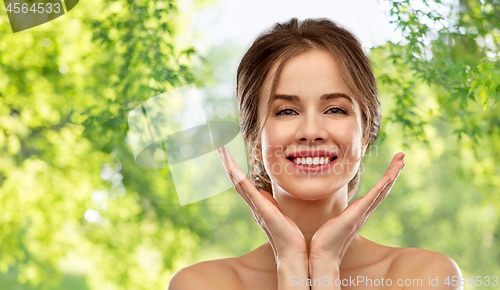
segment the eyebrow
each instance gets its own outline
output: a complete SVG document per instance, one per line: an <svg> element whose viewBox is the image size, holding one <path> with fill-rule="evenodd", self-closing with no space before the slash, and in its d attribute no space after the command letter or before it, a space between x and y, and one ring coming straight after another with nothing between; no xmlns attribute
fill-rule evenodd
<svg viewBox="0 0 500 290"><path fill-rule="evenodd" d="M340 98L345 98L349 100L352 104L352 99L347 95L343 93L327 93L329 94L325 94L321 95L320 100L322 101ZM292 102L300 102L300 98L296 95L284 94L275 94L274 96L274 100L280 99Z"/></svg>

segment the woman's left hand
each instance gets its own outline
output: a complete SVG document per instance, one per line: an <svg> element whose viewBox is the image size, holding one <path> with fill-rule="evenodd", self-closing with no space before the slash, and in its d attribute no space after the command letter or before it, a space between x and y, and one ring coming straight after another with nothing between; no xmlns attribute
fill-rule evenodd
<svg viewBox="0 0 500 290"><path fill-rule="evenodd" d="M357 199L350 203L340 215L329 220L319 228L312 238L310 245L309 258L309 262L310 268L320 268L323 273L325 268L333 265L338 270L343 257L347 249L354 238L371 214L387 195L390 191L399 174L405 165L404 160L405 155L401 152L395 155L387 171L377 184L364 196ZM310 269L313 273L315 269Z"/></svg>

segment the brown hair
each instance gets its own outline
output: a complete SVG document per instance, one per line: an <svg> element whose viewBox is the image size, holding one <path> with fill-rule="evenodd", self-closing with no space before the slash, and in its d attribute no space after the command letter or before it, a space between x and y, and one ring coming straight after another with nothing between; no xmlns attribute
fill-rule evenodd
<svg viewBox="0 0 500 290"><path fill-rule="evenodd" d="M258 190L264 190L272 193L271 181L265 169L262 161L255 158L253 153L260 148L260 135L265 122L258 124L258 98L265 79L272 66L276 63L277 69L271 80L272 84L269 101L267 107L267 113L271 104L281 71L285 63L295 55L306 50L318 48L326 49L338 60L344 81L349 89L351 96L359 105L362 111L363 129L363 144L370 146L377 137L379 129L381 116L375 79L368 59L364 53L361 45L354 35L327 19L306 19L300 22L296 18L292 18L288 22L275 24L269 31L260 34L243 57L237 71L237 82L236 86L240 121L240 129L243 135L248 142L250 162L250 178ZM360 175L359 170L348 185L348 198L351 199L358 190Z"/></svg>

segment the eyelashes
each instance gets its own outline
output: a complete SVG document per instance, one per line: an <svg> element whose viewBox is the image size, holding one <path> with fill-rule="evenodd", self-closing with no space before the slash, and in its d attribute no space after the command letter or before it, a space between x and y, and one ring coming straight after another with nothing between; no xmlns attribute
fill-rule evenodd
<svg viewBox="0 0 500 290"><path fill-rule="evenodd" d="M327 112L330 111L335 111L335 114L340 113L338 114L343 114L348 115L348 114L347 110L344 109L340 107L334 106L335 107L330 107L327 111Z"/></svg>
<svg viewBox="0 0 500 290"><path fill-rule="evenodd" d="M276 116L285 115L285 116L288 115L293 115L290 113L294 112L296 116L297 114L297 112L293 109L288 107L284 107L286 108L278 109L277 113L276 111Z"/></svg>
<svg viewBox="0 0 500 290"><path fill-rule="evenodd" d="M275 115L278 116L287 116L298 115L298 111L290 107L284 107L286 108L281 108L276 111ZM325 113L331 111L334 113L332 114L343 114L348 115L348 114L347 110L337 106L335 106L328 108L325 112Z"/></svg>

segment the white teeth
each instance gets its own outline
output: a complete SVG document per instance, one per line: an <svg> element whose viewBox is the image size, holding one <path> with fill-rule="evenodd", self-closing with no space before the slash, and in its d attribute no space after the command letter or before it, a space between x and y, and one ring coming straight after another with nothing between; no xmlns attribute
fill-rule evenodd
<svg viewBox="0 0 500 290"><path fill-rule="evenodd" d="M301 158L294 158L292 159L294 163L298 164L307 165L311 165L315 166L317 165L328 164L331 160L331 158L329 157L303 157Z"/></svg>

